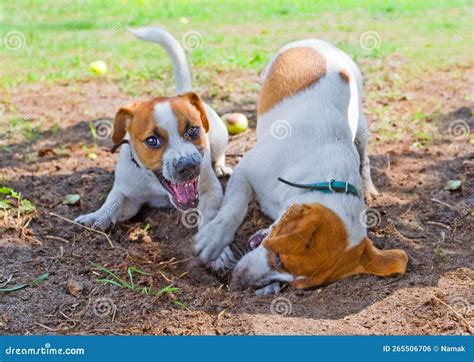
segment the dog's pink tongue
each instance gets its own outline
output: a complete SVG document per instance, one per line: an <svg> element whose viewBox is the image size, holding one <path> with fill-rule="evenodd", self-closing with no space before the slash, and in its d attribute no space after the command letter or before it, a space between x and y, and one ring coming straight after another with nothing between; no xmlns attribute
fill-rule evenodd
<svg viewBox="0 0 474 362"><path fill-rule="evenodd" d="M171 186L174 192L174 195L177 201L182 204L187 204L191 203L195 201L197 197L197 184L196 180L193 180L180 183L172 183Z"/></svg>

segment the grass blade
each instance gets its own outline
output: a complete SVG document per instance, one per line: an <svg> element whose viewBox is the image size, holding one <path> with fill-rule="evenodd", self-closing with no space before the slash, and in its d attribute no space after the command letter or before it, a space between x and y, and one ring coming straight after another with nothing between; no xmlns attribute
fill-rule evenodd
<svg viewBox="0 0 474 362"><path fill-rule="evenodd" d="M129 276L130 281L132 289L136 289L135 288L133 280L133 273L132 268L129 267L127 271Z"/></svg>
<svg viewBox="0 0 474 362"><path fill-rule="evenodd" d="M109 275L119 283L121 287L125 287L129 289L133 289L132 286L108 269L104 267L99 264L92 262L90 262L91 264L96 270L101 271Z"/></svg>
<svg viewBox="0 0 474 362"><path fill-rule="evenodd" d="M19 290L29 286L36 286L47 280L49 275L48 273L44 273L32 280L31 282L14 286L9 288L4 288L0 289L0 292L5 293Z"/></svg>
<svg viewBox="0 0 474 362"><path fill-rule="evenodd" d="M113 280L107 279L97 279L96 281L100 283L105 285L108 284L112 284L121 288L124 286L119 283Z"/></svg>

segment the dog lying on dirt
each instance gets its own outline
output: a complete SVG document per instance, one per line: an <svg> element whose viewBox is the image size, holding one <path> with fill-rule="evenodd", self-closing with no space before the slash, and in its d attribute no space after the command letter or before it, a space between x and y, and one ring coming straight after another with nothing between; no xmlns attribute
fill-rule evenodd
<svg viewBox="0 0 474 362"><path fill-rule="evenodd" d="M367 123L362 111L362 81L359 69L348 55L326 42L311 39L292 43L282 48L269 63L263 75L263 84L258 105L257 144L242 159L234 171L227 188L222 206L215 218L201 229L195 237L195 250L204 262L213 261L232 241L236 231L246 215L249 202L256 197L265 213L275 221L268 230L263 230L250 239L253 249L238 262L233 272L231 287L238 290L253 287L260 296L280 291L280 282L288 282L296 288L305 288L329 283L354 274L363 273L385 276L405 273L408 256L401 250L378 250L367 237L366 228L360 217L364 212L364 188L369 193L376 192L370 176L370 167L366 149L367 143Z"/></svg>
<svg viewBox="0 0 474 362"><path fill-rule="evenodd" d="M115 171L114 185L105 202L97 211L77 217L75 221L88 226L107 230L113 224L132 218L145 203L157 208L173 206L181 210L196 208L200 211L202 226L210 221L216 214L223 198L222 188L216 176L229 175L232 170L225 165L225 151L228 140L227 129L217 113L208 105L202 101L198 94L192 91L190 72L184 50L174 37L160 28L151 27L130 31L139 39L161 45L173 62L177 96L159 97L150 100L134 102L119 109L114 119L113 141L117 147L122 145ZM230 249L226 249L214 267L218 267L222 263L229 264L233 257Z"/></svg>

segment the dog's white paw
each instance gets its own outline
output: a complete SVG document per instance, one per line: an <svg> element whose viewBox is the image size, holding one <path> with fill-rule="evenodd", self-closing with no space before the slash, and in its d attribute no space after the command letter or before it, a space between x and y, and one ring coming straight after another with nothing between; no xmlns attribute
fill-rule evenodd
<svg viewBox="0 0 474 362"><path fill-rule="evenodd" d="M230 244L233 238L233 234L228 231L224 222L216 217L210 222L202 227L194 237L195 244L194 247L195 251L199 256L202 261L206 264L217 259L228 245Z"/></svg>
<svg viewBox="0 0 474 362"><path fill-rule="evenodd" d="M275 282L273 283L268 285L262 288L258 289L255 290L255 294L259 296L271 295L275 294L279 294L281 288L280 283L281 282Z"/></svg>
<svg viewBox="0 0 474 362"><path fill-rule="evenodd" d="M370 181L366 183L365 187L365 191L368 196L373 198L380 194L379 193L379 192L375 186L372 181Z"/></svg>
<svg viewBox="0 0 474 362"><path fill-rule="evenodd" d="M236 260L230 248L231 247L226 247L217 259L209 263L208 264L209 267L216 272L224 271L228 270L232 268L236 265Z"/></svg>
<svg viewBox="0 0 474 362"><path fill-rule="evenodd" d="M232 175L233 171L233 169L225 165L216 164L214 167L215 172L218 178L229 176Z"/></svg>
<svg viewBox="0 0 474 362"><path fill-rule="evenodd" d="M74 221L80 224L96 229L104 231L109 229L113 223L110 217L106 215L100 215L102 213L94 212L87 214L81 215L74 219Z"/></svg>

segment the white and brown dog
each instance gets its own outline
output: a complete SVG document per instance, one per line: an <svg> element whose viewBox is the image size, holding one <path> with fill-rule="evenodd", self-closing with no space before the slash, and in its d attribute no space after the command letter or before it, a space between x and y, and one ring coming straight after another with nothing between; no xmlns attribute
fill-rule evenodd
<svg viewBox="0 0 474 362"><path fill-rule="evenodd" d="M294 287L303 288L325 284L353 274L368 273L382 276L405 272L408 256L401 250L378 250L367 237L366 228L360 217L364 212L364 188L370 193L376 192L370 177L370 168L367 153L367 123L361 105L362 81L359 69L348 55L326 42L311 39L292 43L284 47L275 55L264 72L258 107L257 142L254 148L246 154L235 169L227 188L222 206L216 217L199 231L195 238L195 249L203 261L208 262L218 257L224 248L232 242L236 231L246 215L249 201L256 197L265 213L275 221L268 230L258 233L250 241L254 249L243 257L234 269L231 285L236 289L255 288L258 294L278 293L281 282L290 282Z"/></svg>
<svg viewBox="0 0 474 362"><path fill-rule="evenodd" d="M104 204L95 212L77 217L76 221L82 224L102 229L108 229L112 224L132 218L145 203L157 208L174 206L182 210L197 208L201 215L203 225L211 220L216 214L221 204L223 196L222 189L216 175L230 174L231 170L225 164L225 149L229 138L225 125L215 111L201 100L199 96L192 91L190 72L184 50L174 37L160 28L150 27L130 31L139 39L161 45L167 52L173 63L177 95L170 97L160 97L145 101L134 102L119 109L114 119L113 142L117 145L122 145L116 167L114 184ZM232 258L231 251L226 249L221 260L228 264Z"/></svg>

